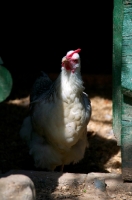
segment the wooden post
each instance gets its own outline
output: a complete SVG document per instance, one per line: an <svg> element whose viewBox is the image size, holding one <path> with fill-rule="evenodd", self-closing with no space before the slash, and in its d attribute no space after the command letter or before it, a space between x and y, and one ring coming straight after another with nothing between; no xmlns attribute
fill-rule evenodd
<svg viewBox="0 0 132 200"><path fill-rule="evenodd" d="M121 142L122 162L122 176L124 180L127 180L132 181L132 0L124 0L123 3L123 7L124 17L123 21L122 44L122 61L121 78L122 98L122 111L121 109L122 117L122 121L121 138Z"/></svg>
<svg viewBox="0 0 132 200"><path fill-rule="evenodd" d="M113 23L114 21L113 42L114 46L113 47L113 129L119 146L121 146L122 164L122 176L123 180L128 181L132 181L132 0L114 0L114 14L113 19L114 17Z"/></svg>
<svg viewBox="0 0 132 200"><path fill-rule="evenodd" d="M113 21L113 130L115 135L117 139L117 143L120 147L121 143L121 74L122 56L122 33L123 15L123 7L122 0L114 0L114 4Z"/></svg>

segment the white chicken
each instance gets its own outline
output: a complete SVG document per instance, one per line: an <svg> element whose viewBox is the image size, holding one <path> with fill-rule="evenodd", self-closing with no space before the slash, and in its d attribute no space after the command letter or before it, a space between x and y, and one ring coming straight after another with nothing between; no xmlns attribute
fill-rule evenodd
<svg viewBox="0 0 132 200"><path fill-rule="evenodd" d="M53 170L58 166L62 166L67 165L71 163L76 163L83 159L86 147L88 147L87 134L87 126L91 116L91 106L90 101L87 94L83 92L85 88L84 88L82 79L80 71L81 65L80 60L79 53L81 49L76 49L78 50L68 52L65 57L62 58L62 65L61 72L57 79L53 83L49 78L43 71L42 74L36 81L33 86L30 97L30 112L29 116L24 119L22 126L20 130L20 136L26 141L29 148L29 152L33 157L36 167L44 169Z"/></svg>

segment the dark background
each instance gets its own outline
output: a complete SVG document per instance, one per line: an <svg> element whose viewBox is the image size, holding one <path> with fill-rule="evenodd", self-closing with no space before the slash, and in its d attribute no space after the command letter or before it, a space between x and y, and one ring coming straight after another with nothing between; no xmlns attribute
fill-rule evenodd
<svg viewBox="0 0 132 200"><path fill-rule="evenodd" d="M9 3L4 7L4 11L1 15L0 47L0 55L3 59L4 65L11 73L13 78L14 84L22 85L24 87L32 85L41 70L42 70L48 73L60 73L61 69L61 60L67 51L81 48L82 50L80 54L81 58L82 68L81 70L83 74L112 74L112 20L113 2L111 1L107 2L107 4L96 0L90 2L88 1L84 2L64 1L54 2L50 1L41 3L19 4L9 5Z"/></svg>

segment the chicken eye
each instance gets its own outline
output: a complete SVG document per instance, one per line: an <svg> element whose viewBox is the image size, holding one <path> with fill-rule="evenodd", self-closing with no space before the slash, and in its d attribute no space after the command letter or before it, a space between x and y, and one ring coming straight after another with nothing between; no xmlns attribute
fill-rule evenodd
<svg viewBox="0 0 132 200"><path fill-rule="evenodd" d="M78 63L78 59L74 59L74 61L73 59L74 63Z"/></svg>

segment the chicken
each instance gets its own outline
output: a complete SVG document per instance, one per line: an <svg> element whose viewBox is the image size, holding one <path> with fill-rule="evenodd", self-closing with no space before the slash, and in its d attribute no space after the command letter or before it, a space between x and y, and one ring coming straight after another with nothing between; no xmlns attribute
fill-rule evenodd
<svg viewBox="0 0 132 200"><path fill-rule="evenodd" d="M81 63L79 53L82 49L76 49L78 50L68 52L65 57L62 58L62 63L61 72L57 79L53 83L50 79L43 71L41 76L37 79L33 86L30 96L30 110L29 115L24 120L22 126L20 130L20 135L22 139L24 139L29 147L29 152L33 157L35 164L36 168L47 169L52 171L58 166L62 166L67 165L71 163L76 163L83 159L85 151L88 146L87 135L87 126L89 122L91 115L91 104L87 94L83 92L84 90L83 82L80 71L81 67Z"/></svg>

